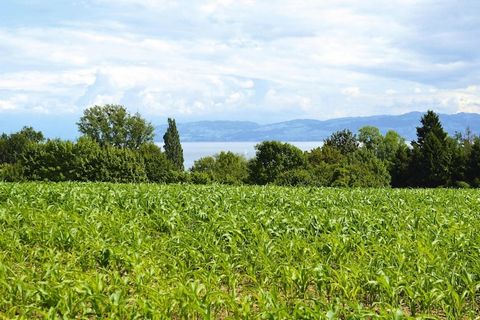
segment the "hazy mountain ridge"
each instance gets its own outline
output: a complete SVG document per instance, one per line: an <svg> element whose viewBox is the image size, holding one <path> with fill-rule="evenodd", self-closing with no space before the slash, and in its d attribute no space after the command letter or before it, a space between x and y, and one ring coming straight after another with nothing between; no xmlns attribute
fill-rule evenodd
<svg viewBox="0 0 480 320"><path fill-rule="evenodd" d="M422 112L413 112L400 115L382 115L363 117L353 117L324 120L301 119L263 125L252 122L240 121L206 121L182 123L176 123L183 142L209 141L257 141L270 140L293 141L321 141L337 130L348 129L356 133L359 128L368 125L378 127L382 133L392 129L408 140L416 139L416 127L420 125L420 119L423 114ZM459 113L455 114L439 114L445 130L452 136L456 132L464 132L468 126L475 134L480 133L480 114L472 113ZM156 126L156 136L159 141L166 129L166 125Z"/></svg>
<svg viewBox="0 0 480 320"><path fill-rule="evenodd" d="M180 134L181 140L185 142L206 141L261 141L265 140L298 141L321 141L335 131L347 128L354 132L363 126L368 125L377 126L383 133L392 128L408 140L416 139L416 127L420 125L420 119L423 114L422 112L412 112L401 115L380 115L364 117L350 117L327 120L301 119L268 124L262 124L246 121L204 121L177 123ZM20 130L22 126L27 125L41 131L49 138L58 138L75 140L79 135L76 124L80 116L74 115L65 116L45 115L5 114L0 116L0 132L11 133ZM446 131L451 135L456 132L464 132L469 126L473 133L480 134L480 114L471 113L440 114L440 118ZM161 142L167 126L158 124L164 121L149 119L156 125L155 140Z"/></svg>

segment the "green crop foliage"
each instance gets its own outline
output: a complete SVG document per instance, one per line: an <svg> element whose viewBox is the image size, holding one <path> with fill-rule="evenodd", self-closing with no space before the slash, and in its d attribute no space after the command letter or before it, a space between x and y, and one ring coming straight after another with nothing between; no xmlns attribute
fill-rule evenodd
<svg viewBox="0 0 480 320"><path fill-rule="evenodd" d="M291 319L475 319L480 313L480 190L433 190L293 188L270 186L216 186L84 183L0 183L0 318L39 319L103 318L134 319Z"/></svg>

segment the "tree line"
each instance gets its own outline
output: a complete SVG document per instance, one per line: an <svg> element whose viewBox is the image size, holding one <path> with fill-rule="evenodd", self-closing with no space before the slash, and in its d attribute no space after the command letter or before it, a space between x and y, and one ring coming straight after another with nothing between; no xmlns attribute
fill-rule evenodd
<svg viewBox="0 0 480 320"><path fill-rule="evenodd" d="M294 186L363 187L480 187L480 139L468 130L463 134L458 133L451 137L444 130L437 114L430 110L423 115L417 128L417 139L409 144L396 132L391 130L384 135L375 127L365 126L355 134L348 130L337 131L325 140L322 146L306 152L290 144L277 141L265 141L257 144L255 157L248 160L242 156L231 152L224 152L195 161L193 167L186 172L183 163L183 151L174 119L168 119L168 127L163 137L163 150L154 143L154 127L138 114L130 115L122 105L106 105L87 108L77 124L81 137L74 142L57 139L45 139L42 133L28 126L10 135L4 133L0 137L0 181L90 181L121 182L254 184L262 185L271 184Z"/></svg>

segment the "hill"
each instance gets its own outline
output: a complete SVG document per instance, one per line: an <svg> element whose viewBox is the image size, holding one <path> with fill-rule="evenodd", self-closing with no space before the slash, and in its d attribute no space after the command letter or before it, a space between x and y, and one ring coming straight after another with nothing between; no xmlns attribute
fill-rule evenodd
<svg viewBox="0 0 480 320"><path fill-rule="evenodd" d="M392 128L408 140L415 139L417 126L423 113L419 112L412 112L401 115L383 115L364 117L352 117L324 120L301 119L269 124L260 124L252 122L236 121L206 121L182 123L176 124L183 142L218 141L257 141L270 140L293 141L322 141L333 132L344 129L348 129L356 133L362 126L371 125L377 127L384 133ZM480 114L470 113L459 113L455 114L440 114L440 118L446 131L451 135L457 132L464 132L468 126L475 134L480 133ZM156 136L160 141L166 129L166 125L156 126Z"/></svg>

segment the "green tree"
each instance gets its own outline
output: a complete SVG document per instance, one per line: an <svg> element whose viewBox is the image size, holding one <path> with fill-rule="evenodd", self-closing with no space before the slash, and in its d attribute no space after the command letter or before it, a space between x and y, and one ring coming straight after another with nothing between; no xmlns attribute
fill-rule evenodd
<svg viewBox="0 0 480 320"><path fill-rule="evenodd" d="M383 138L377 153L377 157L382 160L387 161L387 165L388 163L389 167L394 160L398 150L401 149L407 148L407 146L404 138L400 136L397 132L393 130L389 130Z"/></svg>
<svg viewBox="0 0 480 320"><path fill-rule="evenodd" d="M318 182L313 175L312 171L307 169L294 169L287 171L283 172L276 178L274 183L277 185L286 186L322 186Z"/></svg>
<svg viewBox="0 0 480 320"><path fill-rule="evenodd" d="M76 180L76 172L77 168L75 162L74 147L74 143L69 141L64 141L58 139L50 140L43 144L32 144L24 154L22 161L22 165L24 169L24 173L28 180L55 181L55 182Z"/></svg>
<svg viewBox="0 0 480 320"><path fill-rule="evenodd" d="M307 162L304 153L298 148L290 144L276 141L265 141L255 146L256 152L256 156L249 162L250 179L253 183L262 184L273 183L281 173L296 169L306 168Z"/></svg>
<svg viewBox="0 0 480 320"><path fill-rule="evenodd" d="M98 181L110 182L131 183L144 182L148 181L147 175L145 171L145 166L143 159L139 153L133 150L127 148L105 147L107 148L102 148L99 161L97 163L98 168L97 171L98 175L96 179Z"/></svg>
<svg viewBox="0 0 480 320"><path fill-rule="evenodd" d="M339 131L335 132L329 137L324 141L324 145L338 149L343 155L355 152L359 148L359 143L355 135L348 129L346 129Z"/></svg>
<svg viewBox="0 0 480 320"><path fill-rule="evenodd" d="M97 142L86 136L84 136L79 138L74 146L73 152L75 157L74 161L75 171L75 180L80 181L101 181L102 172L105 171L105 167L102 162L102 154L104 150Z"/></svg>
<svg viewBox="0 0 480 320"><path fill-rule="evenodd" d="M451 137L447 137L447 146L452 157L451 162L451 178L453 186L459 186L468 184L470 185L474 182L470 173L470 160L473 146L476 138L468 127L467 128L464 134L456 132L453 138Z"/></svg>
<svg viewBox="0 0 480 320"><path fill-rule="evenodd" d="M52 181L92 181L115 182L143 182L148 180L145 171L145 166L143 160L138 152L127 148L120 148L109 146L101 147L94 141L87 137L83 137L76 143L68 141L56 140L50 140L43 144L31 144L23 156L21 163L23 167L25 176L29 180Z"/></svg>
<svg viewBox="0 0 480 320"><path fill-rule="evenodd" d="M19 163L2 163L4 164L0 164L0 181L13 182L19 182L24 180L24 174L22 165Z"/></svg>
<svg viewBox="0 0 480 320"><path fill-rule="evenodd" d="M243 156L230 152L221 152L213 156L204 157L194 162L191 172L196 174L203 173L207 175L206 181L212 181L227 184L240 184L246 182L248 177L248 162ZM200 178L201 176L196 177Z"/></svg>
<svg viewBox="0 0 480 320"><path fill-rule="evenodd" d="M169 182L171 173L174 169L172 164L166 157L165 153L161 151L160 147L152 143L148 143L142 145L139 150L140 155L142 156L145 167L145 171L148 179L150 182L163 183Z"/></svg>
<svg viewBox="0 0 480 320"><path fill-rule="evenodd" d="M183 150L180 141L180 139L176 124L174 119L168 118L168 127L163 137L164 143L164 149L167 159L172 162L172 163L177 170L184 171L184 165Z"/></svg>
<svg viewBox="0 0 480 320"><path fill-rule="evenodd" d="M110 146L125 148L138 149L143 143L153 142L154 132L154 126L141 117L138 113L132 116L127 111L124 106L107 104L103 106L96 106L86 109L83 115L77 124L80 132L84 135L89 137L98 143L101 147Z"/></svg>
<svg viewBox="0 0 480 320"><path fill-rule="evenodd" d="M376 157L372 150L365 149L361 149L350 154L341 162L339 166L336 166L332 181L330 186L345 187L385 187L390 185L390 175L385 165L385 163Z"/></svg>
<svg viewBox="0 0 480 320"><path fill-rule="evenodd" d="M473 143L471 146L471 151L468 157L468 168L467 166L468 181L471 185L476 187L480 187L480 138L476 137L473 141Z"/></svg>
<svg viewBox="0 0 480 320"><path fill-rule="evenodd" d="M324 144L322 147L317 147L306 153L306 156L308 161L310 174L309 176L301 172L293 172L296 174L292 177L291 173L288 180L297 179L293 181L310 181L310 185L321 186L331 186L334 179L334 173L340 165L346 156L341 153L338 149Z"/></svg>
<svg viewBox="0 0 480 320"><path fill-rule="evenodd" d="M16 163L20 160L21 156L26 150L30 144L36 144L44 141L44 137L41 131L36 131L31 127L24 127L19 131L9 135L3 133L0 137L0 163L7 163L12 164Z"/></svg>
<svg viewBox="0 0 480 320"><path fill-rule="evenodd" d="M412 184L412 177L415 175L410 172L411 156L411 150L407 146L398 148L393 159L390 164L391 185L392 187L401 188L413 185Z"/></svg>
<svg viewBox="0 0 480 320"><path fill-rule="evenodd" d="M421 119L422 126L417 127L417 141L412 141L413 150L411 163L412 167L411 173L415 173L415 178L413 181L413 186L428 187L446 186L450 180L450 169L451 155L447 143L447 134L444 130L440 122L438 115L432 111L428 111Z"/></svg>
<svg viewBox="0 0 480 320"><path fill-rule="evenodd" d="M378 154L380 148L383 141L383 137L379 129L373 126L365 126L359 129L358 140L362 145L365 148L372 151L376 154Z"/></svg>
<svg viewBox="0 0 480 320"><path fill-rule="evenodd" d="M307 161L308 159L309 164L313 166L317 166L323 163L331 164L335 164L340 163L344 156L338 149L327 145L323 145L322 147L317 147L306 153Z"/></svg>

